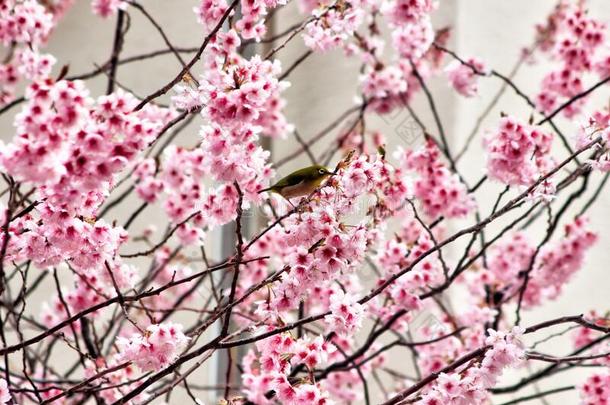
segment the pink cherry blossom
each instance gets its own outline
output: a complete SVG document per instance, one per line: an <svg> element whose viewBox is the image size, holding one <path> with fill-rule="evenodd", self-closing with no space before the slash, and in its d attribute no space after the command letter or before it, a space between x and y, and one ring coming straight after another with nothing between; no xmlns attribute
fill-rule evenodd
<svg viewBox="0 0 610 405"><path fill-rule="evenodd" d="M91 6L94 13L104 18L107 18L111 16L116 14L120 10L126 10L128 3L121 0L91 0Z"/></svg>
<svg viewBox="0 0 610 405"><path fill-rule="evenodd" d="M610 110L606 105L590 106L587 99L602 96L610 69L607 26L585 0L561 0L535 31L531 47L515 46L518 74L496 61L454 53L451 31L433 12L444 4L431 0L298 0L295 7L284 0L199 0L189 7L171 6L201 26L190 44L180 43L155 11L137 19L127 13L129 0L91 0L92 11L112 29L118 14L129 20L129 35L123 29L93 72L66 70L86 62L47 53L55 28L74 0L6 0L0 4L0 41L7 50L0 65L0 113L12 126L0 147L0 291L8 328L0 353L12 365L0 381L0 403L155 403L182 386L198 404L195 368L214 375L212 356L229 356L230 370L209 393L211 402L301 405L380 403L483 405L497 401L495 393L512 389L501 380L510 367L525 385L556 370L541 363L546 360L578 366L596 366L583 379L572 383L584 405L608 403L608 319L600 308L585 315L533 320L566 294L577 275L589 280L588 255L599 238L593 202L601 197L610 165ZM463 97L473 97L502 82L532 118L502 115L486 132L474 130L462 152L460 126L449 126L434 83L443 77ZM353 85L345 100L332 87L304 86L347 110L329 125L316 108L295 109L287 101L295 97L311 101L300 82L289 92L290 81L301 80L299 72L335 60L352 70L340 80ZM288 200L268 189L274 182L307 163L324 165L332 173L306 194ZM143 88L121 72L134 61L146 76L150 61L163 55L170 60L167 78L154 74ZM484 173L463 170L464 151L483 137ZM162 35L145 36L152 48L133 47L133 35L142 22ZM535 88L511 78L532 74L531 65L539 62ZM567 338L574 346L561 353L541 345ZM405 146L390 156L385 148L398 142ZM520 106L503 103L503 109L515 115ZM558 136L568 151L552 148ZM11 367L23 356L26 368ZM42 292L42 305L30 304Z"/></svg>
<svg viewBox="0 0 610 405"><path fill-rule="evenodd" d="M485 389L493 387L505 368L514 367L520 364L525 356L524 347L520 340L523 330L517 327L510 332L506 333L489 330L489 336L485 342L490 347L485 353L481 363L457 373L445 374L441 373L431 389L424 394L421 401L416 402L423 404L435 404L483 404L487 402L489 395Z"/></svg>
<svg viewBox="0 0 610 405"><path fill-rule="evenodd" d="M488 261L489 271L478 275L474 283L478 285L481 281L494 286L505 297L517 298L517 293L522 286L525 272L529 270L530 274L523 298L524 307L531 307L539 305L549 299L556 299L561 293L564 287L572 277L583 265L585 252L594 244L597 238L596 234L587 229L588 220L580 217L565 226L565 235L554 243L549 243L542 247L533 264L531 259L536 251L536 245L523 233L517 233L503 237L492 251ZM515 280L521 280L515 284Z"/></svg>
<svg viewBox="0 0 610 405"><path fill-rule="evenodd" d="M425 212L430 218L434 219L441 215L448 217L462 217L472 211L476 206L474 199L468 192L466 186L462 183L457 175L453 174L441 158L441 152L432 139L428 139L424 146L415 150L398 151L394 157L401 160L403 166L406 171L413 171L420 176L415 182L414 195L421 203Z"/></svg>
<svg viewBox="0 0 610 405"><path fill-rule="evenodd" d="M478 76L487 74L488 69L483 62L475 58L469 58L463 63L457 60L452 61L445 69L448 79L452 86L457 92L466 97L474 97L478 92Z"/></svg>
<svg viewBox="0 0 610 405"><path fill-rule="evenodd" d="M338 333L346 333L351 334L356 330L360 328L362 324L363 306L356 302L354 298L341 292L335 292L330 298L330 309L332 314L326 317L326 321L331 324L333 329Z"/></svg>
<svg viewBox="0 0 610 405"><path fill-rule="evenodd" d="M546 165L552 142L552 136L544 130L522 122L510 116L501 119L498 128L488 133L484 140L484 145L487 156L487 172L490 177L508 185L517 185L526 186L531 184L541 176L545 174L543 169Z"/></svg>
<svg viewBox="0 0 610 405"><path fill-rule="evenodd" d="M157 371L172 363L186 346L190 339L183 334L181 325L170 323L163 323L165 324L152 325L147 328L145 334L136 334L128 339L120 336L117 340L117 344L119 348L119 361L131 361L140 368L143 372L150 371Z"/></svg>
<svg viewBox="0 0 610 405"><path fill-rule="evenodd" d="M607 28L606 24L594 18L592 14L587 12L584 2L561 2L549 19L546 25L539 25L538 29L543 45L541 49L549 58L557 62L556 68L547 74L543 80L540 92L536 98L537 107L543 112L548 114L566 100L583 91L585 74L597 70L604 77L604 59L600 51L607 35ZM581 98L563 110L563 114L568 117L572 117L581 112L586 102L586 98Z"/></svg>
<svg viewBox="0 0 610 405"><path fill-rule="evenodd" d="M307 25L303 37L305 45L314 50L324 52L335 48L339 46L350 37L363 21L363 13L360 8L352 7L342 12L335 9L325 10L316 9L311 14L316 18Z"/></svg>
<svg viewBox="0 0 610 405"><path fill-rule="evenodd" d="M582 405L603 405L610 402L610 373L606 372L598 372L587 378L587 380L579 386L579 391Z"/></svg>

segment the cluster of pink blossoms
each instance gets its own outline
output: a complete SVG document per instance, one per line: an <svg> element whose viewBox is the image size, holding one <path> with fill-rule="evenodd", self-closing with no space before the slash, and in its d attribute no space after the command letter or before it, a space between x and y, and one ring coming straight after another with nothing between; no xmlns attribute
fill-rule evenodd
<svg viewBox="0 0 610 405"><path fill-rule="evenodd" d="M277 109L270 104L279 102L279 94L288 87L288 83L278 81L277 77L281 72L281 66L279 61L263 60L257 55L248 60L241 58L228 68L215 70L205 74L200 88L205 106L203 114L216 124L233 128L250 125L261 126L263 134L274 137L286 136L286 134L272 129L278 127L283 130L287 128L274 122L272 114L277 114Z"/></svg>
<svg viewBox="0 0 610 405"><path fill-rule="evenodd" d="M307 24L303 37L305 45L316 51L324 52L341 46L347 39L352 37L357 29L364 20L364 9L357 4L352 5L353 2L345 2L351 6L325 6L322 8L317 8L312 11L313 21Z"/></svg>
<svg viewBox="0 0 610 405"><path fill-rule="evenodd" d="M325 319L327 332L335 332L337 341L345 351L353 350L354 341L350 338L360 327L367 308L356 301L355 293L363 290L355 273L361 265L369 245L374 244L377 233L372 231L370 220L375 223L397 211L409 190L401 179L401 173L379 157L362 156L340 165L339 172L311 197L306 209L283 220L284 227L275 227L252 246L246 257L257 257L262 251L267 254L275 252L273 260L261 260L242 266L238 290L242 292L255 283L262 281L269 271L268 267L284 267L288 270L274 287L271 295L263 291L255 297L258 301L256 311L252 311L253 299L239 305L241 310L266 322L287 318L301 303L309 311L318 312L331 311ZM245 374L244 380L249 388L249 399L258 402L271 388L278 393L278 397L284 404L328 403L328 393L351 400L357 397L357 388L361 382L355 370L332 374L323 385L303 384L296 387L286 380L290 370L281 366L281 361L271 361L265 357L265 351L259 347L259 354L252 352L246 360L246 364L261 363L261 370L248 365L249 372ZM355 197L364 196L378 189L374 204L365 212L371 217L349 225L345 222L349 214L358 214L359 200ZM265 347L278 349L276 356L283 360L287 368L289 358L301 364L307 356L299 354L293 357L280 355L287 353L271 342L274 337L260 343ZM269 375L264 368L267 363L274 366L279 375ZM354 387L354 391L338 387ZM340 354L336 361L343 360Z"/></svg>
<svg viewBox="0 0 610 405"><path fill-rule="evenodd" d="M248 60L241 56L239 52L241 41L239 30L232 28L224 32L219 32L211 39L209 47L203 57L204 65L199 87L189 80L174 87L176 94L172 99L173 105L180 109L189 110L204 106L201 113L206 120L223 127L234 128L245 126L251 129L253 125L261 128L259 132L263 135L277 138L286 136L292 129L282 112L285 103L280 94L289 86L288 82L279 80L281 65L279 61L262 60L258 54Z"/></svg>
<svg viewBox="0 0 610 405"><path fill-rule="evenodd" d="M478 273L472 285L473 292L481 293L481 284L493 286L494 291L501 292L505 299L516 299L519 291L522 286L525 273L531 267L528 283L523 298L524 307L529 308L542 304L545 300L557 298L570 279L583 265L585 253L597 240L596 234L586 228L588 222L585 218L579 217L565 226L565 235L556 242L543 246L532 266L531 261L537 246L523 233L517 233L503 237L491 250L488 256L488 269Z"/></svg>
<svg viewBox="0 0 610 405"><path fill-rule="evenodd" d="M236 217L239 194L233 183L237 183L243 195L243 208L260 201L258 191L267 186L274 173L267 161L270 154L261 148L258 142L260 136L284 137L291 129L281 111L285 103L279 95L288 84L277 79L281 71L279 62L266 61L257 56L248 60L237 54L240 41L238 31L231 29L215 36L204 59L205 69L198 87L194 88L192 83L184 83L177 86L172 101L175 106L189 110L202 107L201 114L208 123L201 128L202 143L198 146L190 149L172 146L166 149L159 167L151 160L143 162L136 171L139 181L137 192L146 202L155 202L163 191L168 196L163 203L165 211L175 224L194 214L193 223L183 224L177 235L187 244L200 243L204 233L193 228L210 228L229 222ZM210 178L217 183L208 189L203 186L203 181Z"/></svg>
<svg viewBox="0 0 610 405"><path fill-rule="evenodd" d="M287 333L274 336L256 343L256 350L250 349L243 361L244 372L242 376L244 387L244 392L249 400L262 405L273 404L277 400L286 405L331 405L337 403L330 396L340 402L354 402L362 399L358 387L363 383L357 370L338 370L331 373L320 383L307 379L293 380L290 376L292 371L302 367L312 373L334 363L338 363L345 359L343 354L354 349L354 341L347 337L335 336L328 340L321 336L312 339L308 336L297 338ZM360 365L360 372L364 375L368 375L373 367L382 365L384 361L383 355L372 361ZM368 351L353 361L359 362L377 349L374 345ZM264 327L261 332L271 331L272 327ZM271 392L275 393L273 397L268 396Z"/></svg>
<svg viewBox="0 0 610 405"><path fill-rule="evenodd" d="M347 277L355 271L362 262L370 239L375 235L369 232L371 226L370 219L365 219L356 224L348 226L344 225L344 218L360 206L357 196L365 196L377 189L376 202L367 210L374 221L380 220L400 208L409 191L407 185L402 181L400 172L378 156L359 156L328 181L310 200L307 211L290 217L285 220L283 229L278 229L286 261L282 264L291 266L289 277L282 280L276 288L274 296L270 301L261 303L261 312L272 314L291 310L298 307L298 302L314 289L336 289L335 281L342 277ZM353 311L353 318L338 313L332 318L342 324L351 318L356 323L361 312L359 306L352 304L347 293L342 299L345 306ZM331 305L330 293L326 299L319 300L316 305ZM343 324L340 328L353 329L353 325ZM335 308L343 310L340 304Z"/></svg>
<svg viewBox="0 0 610 405"><path fill-rule="evenodd" d="M579 387L579 391L582 405L605 405L610 403L610 373L606 371L607 372L599 372L592 375L583 383Z"/></svg>
<svg viewBox="0 0 610 405"><path fill-rule="evenodd" d="M17 134L11 143L0 148L0 165L4 171L19 181L36 186L35 210L10 223L7 257L13 260L30 260L41 268L49 268L65 262L80 276L75 279L75 288L65 294L70 310L77 312L97 303L103 298L98 291L113 291L115 282L121 288L131 288L138 276L135 268L122 263L116 254L119 247L127 238L127 233L120 227L116 227L96 218L98 210L114 185L116 175L133 162L140 152L152 142L165 123L173 117L173 112L150 105L136 113L132 111L137 102L134 97L121 91L92 100L82 82L58 81L47 80L34 82L26 91L27 103L15 119ZM65 318L68 310L58 303L57 297L55 303L44 312L45 323L49 325Z"/></svg>
<svg viewBox="0 0 610 405"><path fill-rule="evenodd" d="M576 137L576 147L581 148L593 141L599 139L607 145L610 140L610 110L606 107L604 110L598 111L592 114L584 124L583 123ZM610 152L600 147L600 152L598 157L594 160L588 161L594 169L606 172L610 171Z"/></svg>
<svg viewBox="0 0 610 405"><path fill-rule="evenodd" d="M562 1L558 6L546 25L538 25L538 42L542 51L548 54L550 58L561 62L557 68L546 75L542 82L542 89L536 98L536 104L543 113L550 113L566 100L584 91L584 80L589 73L598 73L601 79L605 79L610 71L610 59L603 45L607 36L605 24L595 19L593 14L587 12L585 2L576 2ZM566 117L573 117L579 113L586 102L586 97L574 102L562 111Z"/></svg>
<svg viewBox="0 0 610 405"><path fill-rule="evenodd" d="M33 80L48 77L56 60L52 55L39 53L39 48L45 44L54 26L55 21L70 4L59 4L57 8L48 9L37 1L33 0L19 1L7 0L0 3L0 43L12 50L7 59L0 63L0 107L13 101L15 97L15 89L22 79Z"/></svg>
<svg viewBox="0 0 610 405"><path fill-rule="evenodd" d="M125 393L136 388L140 382L129 382L136 379L138 375L134 366L129 364L118 370L104 375L104 378L108 385L115 388L100 390L99 395L107 403L113 403L121 399ZM95 361L90 363L85 370L85 377L89 378L94 376L105 370L120 365L114 361L109 363L99 356ZM130 403L142 403L150 397L145 391L135 397ZM54 392L53 395L55 395L59 392Z"/></svg>
<svg viewBox="0 0 610 405"><path fill-rule="evenodd" d="M242 38L247 39L254 39L259 42L266 32L265 20L264 18L268 13L270 9L274 9L279 5L287 4L285 0L241 0L239 9L240 11L239 18L234 22L234 27ZM210 32L218 23L223 15L229 7L226 0L201 0L199 6L195 7L194 11L197 15L199 23L203 25L205 34ZM232 15L235 15L233 10Z"/></svg>
<svg viewBox="0 0 610 405"><path fill-rule="evenodd" d="M329 405L333 403L321 389L319 385L311 381L295 384L290 382L288 377L293 368L302 365L312 371L317 367L321 367L328 363L329 356L335 349L334 345L326 341L320 336L312 340L307 337L296 339L291 334L279 334L256 343L257 353L252 348L245 357L242 363L244 368L242 376L245 388L244 392L249 400L262 405L275 403L266 396L270 391L274 391L276 397L282 404L291 405Z"/></svg>
<svg viewBox="0 0 610 405"><path fill-rule="evenodd" d="M490 346L480 363L471 367L466 367L459 371L455 371L449 374L441 373L433 385L427 389L422 398L417 404L422 405L442 405L446 404L465 405L478 405L488 403L489 395L487 389L495 386L498 379L506 368L515 366L521 363L525 357L525 350L520 338L524 330L516 326L511 332L506 333L489 330L489 335L485 340L485 344Z"/></svg>
<svg viewBox="0 0 610 405"><path fill-rule="evenodd" d="M441 30L437 34L432 26L430 13L436 9L436 2L428 0L388 0L380 2L342 1L328 4L323 2L301 0L300 5L303 12L310 13L312 20L306 25L303 35L305 45L316 51L322 52L341 47L347 55L359 57L364 66L360 80L362 84L362 97L369 107L379 113L385 114L408 101L411 94L420 88L419 80L413 72L416 68L420 77L427 78L440 67L440 53L431 46L435 39L441 45L446 41L448 30ZM388 62L384 60L384 49L386 40L382 34L381 23L374 20L369 21L364 17L368 14L379 15L384 18L383 23L390 28L393 48L392 60ZM366 32L358 31L365 26Z"/></svg>
<svg viewBox="0 0 610 405"><path fill-rule="evenodd" d="M424 306L419 296L430 288L440 285L443 281L443 267L437 253L433 253L421 261L408 272L397 280L379 297L372 300L368 306L369 310L383 321L387 321L399 311L410 311L399 321L394 324L393 329L402 332L408 330L408 324L412 319L416 311L422 310ZM409 266L425 252L435 246L432 237L415 217L412 208L408 207L398 214L404 217L400 229L393 238L385 240L381 237L378 243L378 254L372 258L382 272L382 277L376 282L380 285L390 277ZM442 237L442 231L440 227L434 229L434 238Z"/></svg>
<svg viewBox="0 0 610 405"><path fill-rule="evenodd" d="M610 365L610 343L607 342L595 345L587 351L587 355L600 356L587 361L587 363L605 367L606 369L594 373L590 376L582 383L578 387L582 405L597 405L601 404L606 405L610 403L610 372L607 370ZM590 344L599 339L603 339L605 333L588 328L579 327L572 333L572 337L575 349L580 349ZM592 310L586 318L590 322L602 327L607 327L609 321Z"/></svg>
<svg viewBox="0 0 610 405"><path fill-rule="evenodd" d="M189 340L182 331L182 326L177 324L169 323L155 325L150 325L146 330L144 334L135 334L129 339L122 337L117 337L117 344L119 351L117 358L118 362L125 361L130 361L139 367L141 371L145 372L150 371L157 371L167 366L172 363L186 346Z"/></svg>
<svg viewBox="0 0 610 405"><path fill-rule="evenodd" d="M408 102L412 94L420 88L419 81L413 71L417 68L417 74L424 79L430 76L440 65L440 60L436 59L435 49L430 47L435 38L435 32L432 26L430 14L436 7L436 3L428 0L389 0L381 3L380 11L391 31L392 43L395 54L393 63L383 63L383 57L384 41L376 25L371 25L365 39L358 38L359 54L366 65L361 80L363 85L362 91L363 95L374 110L379 113L389 113L396 107ZM438 40L440 44L444 41L444 34L439 34ZM376 13L377 6L372 6ZM351 48L347 49L352 52Z"/></svg>
<svg viewBox="0 0 610 405"><path fill-rule="evenodd" d="M414 150L409 149L405 151L399 150L395 157L400 160L405 171L413 171L420 176L415 180L414 194L422 204L425 213L432 221L440 216L449 218L462 217L472 211L476 206L473 196L469 194L467 188L460 180L457 174L452 173L445 163L441 159L441 153L434 140L428 138L425 145L418 149Z"/></svg>
<svg viewBox="0 0 610 405"><path fill-rule="evenodd" d="M484 144L487 160L487 173L489 177L508 185L529 186L552 167L552 159L549 154L553 137L543 129L521 122L513 117L508 116L501 119L498 128L488 133L484 139ZM551 187L543 184L542 186Z"/></svg>
<svg viewBox="0 0 610 405"><path fill-rule="evenodd" d="M483 62L476 58L469 58L463 64L461 61L455 60L445 67L445 71L450 83L457 92L466 97L474 97L478 92L478 77L481 75L487 74L488 70L487 66Z"/></svg>
<svg viewBox="0 0 610 405"><path fill-rule="evenodd" d="M157 175L154 162L150 160L144 161L135 173L140 179L137 189L139 196L147 202L155 202L163 191L166 195L163 206L166 213L173 222L177 223L194 214L193 223L197 228L188 223L181 226L177 234L186 245L201 243L204 237L203 228L210 228L224 224L236 217L239 194L232 183L237 182L244 196L244 208L248 207L249 203L261 199L257 192L264 187L273 173L267 162L269 154L258 145L258 128L243 126L223 128L217 125L201 127L202 142L200 146L193 149L171 146L165 150L160 171ZM204 179L210 179L217 181L219 185L206 190L203 185Z"/></svg>
<svg viewBox="0 0 610 405"><path fill-rule="evenodd" d="M91 6L94 13L104 18L110 17L116 14L120 10L124 10L128 7L128 2L121 0L91 0Z"/></svg>

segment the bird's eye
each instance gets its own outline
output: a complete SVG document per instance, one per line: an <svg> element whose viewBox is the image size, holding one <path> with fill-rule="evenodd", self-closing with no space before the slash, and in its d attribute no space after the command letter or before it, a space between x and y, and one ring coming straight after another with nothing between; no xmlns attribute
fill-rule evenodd
<svg viewBox="0 0 610 405"><path fill-rule="evenodd" d="M324 174L325 173L324 169L319 169L319 174Z"/></svg>

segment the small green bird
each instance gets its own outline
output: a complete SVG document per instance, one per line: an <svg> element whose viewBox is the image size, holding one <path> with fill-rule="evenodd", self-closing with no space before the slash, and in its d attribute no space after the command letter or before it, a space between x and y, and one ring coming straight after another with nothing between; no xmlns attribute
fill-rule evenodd
<svg viewBox="0 0 610 405"><path fill-rule="evenodd" d="M322 165L313 165L308 167L298 170L284 177L272 186L259 191L259 193L270 191L279 194L283 197L288 200L292 198L308 195L314 191L318 187L329 177L335 174Z"/></svg>

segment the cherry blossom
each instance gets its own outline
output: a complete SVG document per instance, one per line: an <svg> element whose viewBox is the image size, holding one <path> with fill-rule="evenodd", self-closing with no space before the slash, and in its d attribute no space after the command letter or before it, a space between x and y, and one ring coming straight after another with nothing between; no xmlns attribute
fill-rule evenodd
<svg viewBox="0 0 610 405"><path fill-rule="evenodd" d="M581 400L581 404L585 405L602 404L606 404L610 399L610 374L606 372L599 373L596 373L589 377L585 382L580 385L579 390Z"/></svg>
<svg viewBox="0 0 610 405"><path fill-rule="evenodd" d="M118 337L117 344L119 348L119 361L131 361L140 368L143 372L150 371L157 371L165 367L176 359L182 349L184 349L189 339L183 334L181 325L170 323L163 323L165 324L152 325L147 328L145 334L135 334L130 338Z"/></svg>
<svg viewBox="0 0 610 405"><path fill-rule="evenodd" d="M515 327L511 332L507 333L490 330L485 342L490 348L486 351L480 364L463 370L459 373L453 373L449 374L441 373L434 385L417 404L438 404L442 403L463 404L485 404L488 400L487 388L493 387L505 368L517 366L523 361L525 354L523 345L520 340L523 330Z"/></svg>
<svg viewBox="0 0 610 405"><path fill-rule="evenodd" d="M111 386L117 386L114 388L101 391L100 395L102 399L108 402L118 401L122 396L122 392L127 388L133 388L137 387L137 383L127 383L137 377L137 369L128 363L126 366L105 375ZM88 377L92 377L108 369L120 365L112 361L107 361L103 358L99 358L94 361L96 362L91 362L85 370L85 375ZM150 396L147 394L140 394L134 400L139 402L144 401Z"/></svg>
<svg viewBox="0 0 610 405"><path fill-rule="evenodd" d="M546 245L541 248L533 264L532 259L536 251L536 246L524 233L518 233L502 238L490 256L488 262L489 272L484 272L477 276L476 284L481 281L494 286L504 297L516 299L517 293L522 286L522 282L514 282L523 279L525 272L530 272L527 286L523 298L525 307L540 305L544 300L557 298L573 275L582 267L585 253L595 242L597 238L595 233L587 229L588 222L586 218L578 217L571 223L565 225L565 235L557 241Z"/></svg>
<svg viewBox="0 0 610 405"><path fill-rule="evenodd" d="M354 7L341 11L335 8L325 9L317 9L312 12L315 20L307 24L303 37L305 45L317 51L327 51L335 48L339 46L350 37L362 22L363 18L363 13L361 9Z"/></svg>
<svg viewBox="0 0 610 405"><path fill-rule="evenodd" d="M476 205L475 201L457 175L453 174L447 166L441 159L441 152L432 139L428 139L423 147L416 150L398 150L394 156L402 162L404 170L416 172L419 176L414 185L414 195L421 201L425 214L434 219L441 215L448 217L463 217L474 209Z"/></svg>
<svg viewBox="0 0 610 405"><path fill-rule="evenodd" d="M455 90L462 95L466 97L474 97L478 92L478 76L487 74L488 69L483 62L475 58L470 58L465 61L465 63L457 60L452 61L445 69L448 79Z"/></svg>
<svg viewBox="0 0 610 405"><path fill-rule="evenodd" d="M562 0L535 30L535 43L520 52L518 70L544 59L535 89L512 80L513 74L477 55L463 56L451 49L451 28L440 26L434 12L443 4L432 0L299 0L294 10L285 0L199 0L185 15L200 24L198 52L191 52L151 13L145 22L152 23L165 42L153 52L128 55L130 37L119 26L129 1L92 0L93 19L101 24L117 23L117 41L102 66L92 72L54 72L54 66L81 65L44 51L52 33L74 0L7 0L0 5L0 42L8 49L0 67L0 114L13 124L0 148L0 276L0 318L8 322L0 354L6 361L6 379L0 379L0 403L155 402L180 385L195 399L194 370L215 374L210 356L229 355L230 368L210 393L210 402L303 405L367 403L486 404L496 401L493 393L513 390L500 382L505 370L515 367L527 386L528 376L547 376L552 367L533 374L527 367L546 358L535 347L566 334L574 345L564 353L550 354L558 364L597 366L583 379L572 383L584 404L608 403L609 322L600 308L587 314L531 321L566 293L577 274L588 280L587 256L598 239L598 221L591 208L603 191L610 164L610 113L607 107L587 105L589 94L602 91L610 69L607 28L584 0ZM530 121L502 113L486 132L474 130L463 151L455 149L461 126L449 126L437 105L439 94L431 82L445 77L451 86L443 90L473 98L491 86L479 86L479 80L503 82L532 115ZM352 105L332 123L324 122L325 114L303 116L288 104L289 85L309 63L327 63L331 53L350 69ZM271 184L307 162L326 166L330 174L305 195L287 199L269 191ZM117 72L135 60L144 69L161 54L173 59L179 51L181 62L169 77L157 77L144 89ZM464 151L483 136L483 173L462 170ZM412 121L423 141L401 138L405 118ZM273 24L287 12L297 20L283 32ZM335 89L315 89L338 105L342 103ZM392 361L393 357L412 360L417 374ZM31 305L32 294L45 294L42 305ZM92 78L108 81L103 94ZM173 374L179 378L169 385L159 381ZM552 149L558 136L567 150ZM502 108L517 115L517 103ZM407 141L391 155L385 150ZM293 135L298 146L286 151ZM311 128L296 127L311 118ZM579 363L569 357L589 356Z"/></svg>
<svg viewBox="0 0 610 405"><path fill-rule="evenodd" d="M94 13L104 18L107 18L116 14L120 10L126 10L128 3L124 1L120 0L91 0L91 6Z"/></svg>
<svg viewBox="0 0 610 405"><path fill-rule="evenodd" d="M541 90L536 99L537 106L543 112L548 114L566 100L583 91L585 87L584 83L585 73L592 73L596 70L604 77L602 46L607 36L606 29L606 24L594 18L593 14L587 13L584 2L574 2L562 1L548 20L546 25L542 24L537 27L542 45L541 50L550 58L557 61L557 67L546 75L542 82ZM581 111L587 101L585 97L572 103L562 111L566 117L573 117Z"/></svg>
<svg viewBox="0 0 610 405"><path fill-rule="evenodd" d="M341 292L336 292L330 296L330 308L332 315L327 316L326 320L337 333L346 333L350 334L361 327L363 310L362 305L356 302L354 298Z"/></svg>
<svg viewBox="0 0 610 405"><path fill-rule="evenodd" d="M508 116L501 119L498 128L488 133L484 140L484 145L487 155L487 172L490 177L508 185L515 185L526 186L531 184L541 176L545 174L544 169L548 163L548 157L553 139L551 135L544 130L522 122L513 117Z"/></svg>

